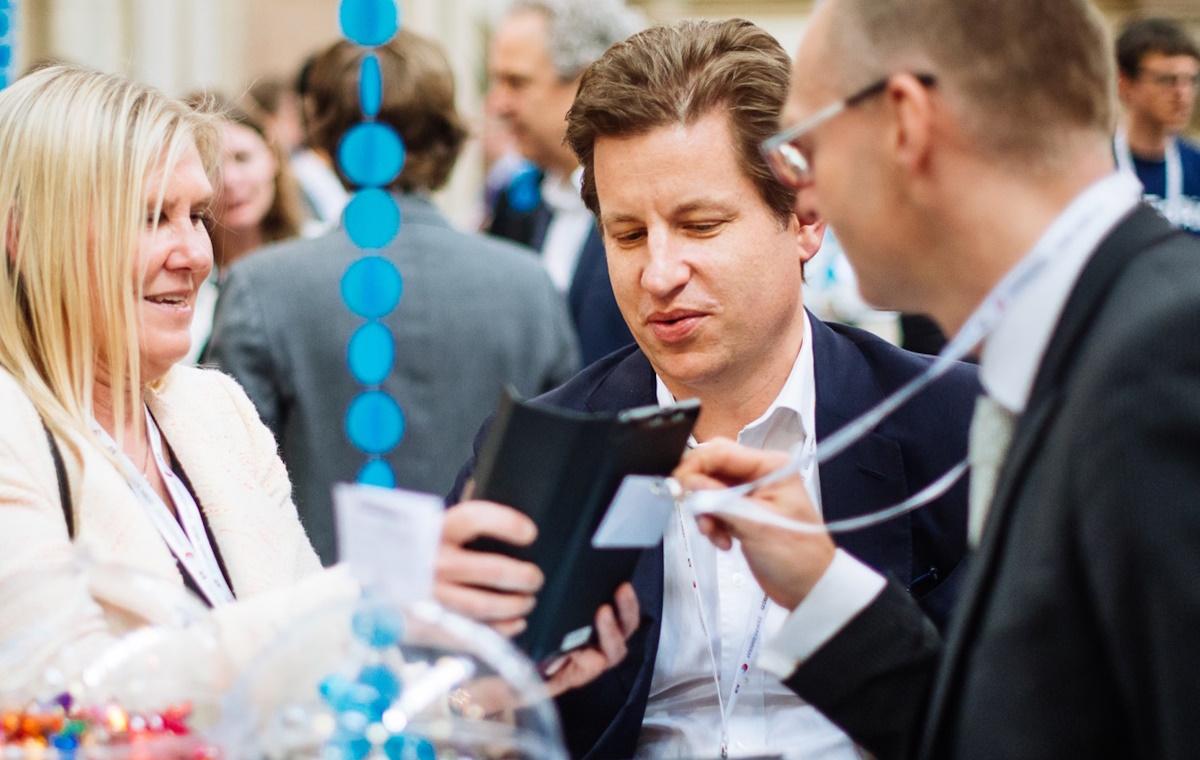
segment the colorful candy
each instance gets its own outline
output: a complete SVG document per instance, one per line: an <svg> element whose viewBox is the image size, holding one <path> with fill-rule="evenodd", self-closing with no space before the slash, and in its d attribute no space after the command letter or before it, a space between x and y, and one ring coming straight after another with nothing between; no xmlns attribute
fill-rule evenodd
<svg viewBox="0 0 1200 760"><path fill-rule="evenodd" d="M53 750L62 758L72 758L79 748L88 746L138 743L157 738L191 735L188 721L193 707L188 703L170 706L160 713L131 713L115 703L86 707L75 704L68 693L44 702L33 702L18 710L7 710L0 714L0 747L4 747L4 757L32 757L42 749ZM201 752L197 760L207 755Z"/></svg>

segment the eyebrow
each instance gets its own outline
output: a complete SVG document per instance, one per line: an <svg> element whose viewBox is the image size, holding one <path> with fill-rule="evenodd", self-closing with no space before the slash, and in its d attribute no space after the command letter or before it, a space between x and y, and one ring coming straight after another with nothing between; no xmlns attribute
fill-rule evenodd
<svg viewBox="0 0 1200 760"><path fill-rule="evenodd" d="M695 200L685 202L672 209L671 216L675 217L700 212L710 213L714 212L723 215L733 215L736 211L731 205L722 201L712 200ZM641 218L631 214L603 214L600 219L600 227L606 227L613 224L627 222L640 222Z"/></svg>

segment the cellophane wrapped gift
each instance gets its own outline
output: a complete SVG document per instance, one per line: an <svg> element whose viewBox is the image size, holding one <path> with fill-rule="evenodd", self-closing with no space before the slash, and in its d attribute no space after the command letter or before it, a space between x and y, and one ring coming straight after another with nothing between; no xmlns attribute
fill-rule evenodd
<svg viewBox="0 0 1200 760"><path fill-rule="evenodd" d="M77 554L70 561L9 576L0 586L0 753L5 760L148 760L152 758L211 759L217 751L210 732L219 724L222 699L235 679L210 610L182 585L116 565L96 562Z"/></svg>
<svg viewBox="0 0 1200 760"><path fill-rule="evenodd" d="M369 597L328 606L308 616L269 646L239 678L226 701L221 738L230 760L444 760L489 759L566 760L557 714L538 673L526 657L498 633L427 601L401 606Z"/></svg>

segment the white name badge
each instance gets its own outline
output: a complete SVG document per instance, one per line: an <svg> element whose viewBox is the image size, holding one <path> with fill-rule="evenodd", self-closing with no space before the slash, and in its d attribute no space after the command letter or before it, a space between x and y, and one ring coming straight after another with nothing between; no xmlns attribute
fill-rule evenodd
<svg viewBox="0 0 1200 760"><path fill-rule="evenodd" d="M430 494L366 485L340 483L333 487L333 499L338 531L339 559L348 562L353 576L371 593L401 605L432 597L437 550L441 539L444 508L442 499Z"/></svg>
<svg viewBox="0 0 1200 760"><path fill-rule="evenodd" d="M655 546L661 541L675 504L674 498L665 478L656 476L630 475L626 476L592 539L592 545L596 548L647 548Z"/></svg>

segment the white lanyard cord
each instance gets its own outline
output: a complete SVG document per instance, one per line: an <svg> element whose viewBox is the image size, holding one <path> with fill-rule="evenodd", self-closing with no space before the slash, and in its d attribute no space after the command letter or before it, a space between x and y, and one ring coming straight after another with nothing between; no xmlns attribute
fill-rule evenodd
<svg viewBox="0 0 1200 760"><path fill-rule="evenodd" d="M1178 142L1174 137L1169 137L1165 153L1165 192L1163 213L1169 221L1178 225L1183 193L1183 180L1182 159ZM1122 129L1117 131L1114 140L1114 150L1119 170L1137 177L1127 133Z"/></svg>
<svg viewBox="0 0 1200 760"><path fill-rule="evenodd" d="M1127 205L1127 197L1118 189L1109 188L1091 203L1072 207L1050 227L1029 253L1002 278L925 371L817 445L816 460L819 465L844 451L867 434L897 409L952 368L992 332L1010 305L1042 275L1057 253L1090 229L1098 229L1100 220L1111 219L1115 222ZM730 511L765 522L776 522L770 512L743 498L758 488L799 473L804 455L798 444L792 448L789 461L776 470L750 482L729 488L688 492L670 478L666 484L677 499L695 514ZM940 497L967 471L965 458L918 493L902 502L850 520L819 527L830 532L857 530L914 510Z"/></svg>
<svg viewBox="0 0 1200 760"><path fill-rule="evenodd" d="M728 758L729 723L747 673L755 660L769 604L769 597L764 593L758 605L758 610L750 636L739 658L728 700L723 696L720 685L720 671L715 655L712 636L706 620L698 576L694 564L684 516L680 506L676 504L676 512L684 545L693 593L696 601L700 627L707 645L714 683L717 695L721 726L720 757Z"/></svg>
<svg viewBox="0 0 1200 760"><path fill-rule="evenodd" d="M221 571L210 542L196 501L168 465L163 455L159 430L147 408L145 412L148 438L155 463L179 515L178 521L163 500L154 490L145 476L98 423L93 420L93 431L100 442L113 457L133 493L175 557L191 577L210 604L215 607L234 601L234 596Z"/></svg>
<svg viewBox="0 0 1200 760"><path fill-rule="evenodd" d="M754 664L770 602L768 595L762 595L751 631L738 659L728 698L723 696L720 684L720 671L715 654L712 637L706 618L698 574L696 570L682 505L676 503L676 512L692 589L696 603L700 628L707 644L710 663L717 695L721 726L720 756L727 759L729 748L729 724L747 674ZM807 436L797 447L803 458L800 467L801 476L807 487L811 480L815 465L815 434Z"/></svg>

